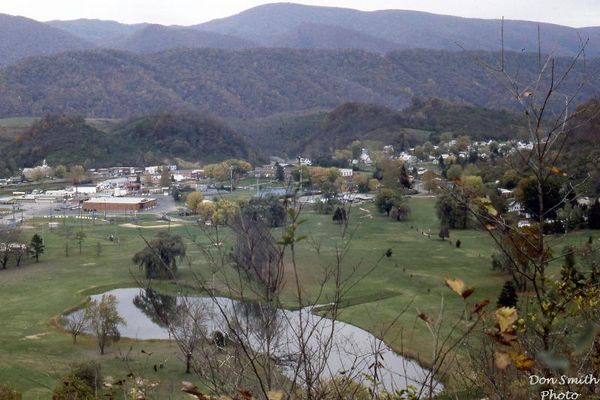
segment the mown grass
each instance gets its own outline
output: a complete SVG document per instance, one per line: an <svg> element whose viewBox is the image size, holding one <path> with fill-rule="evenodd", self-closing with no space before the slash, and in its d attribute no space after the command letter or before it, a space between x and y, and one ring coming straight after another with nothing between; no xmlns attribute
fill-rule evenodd
<svg viewBox="0 0 600 400"><path fill-rule="evenodd" d="M184 374L177 347L170 342L123 340L101 358L91 337L82 337L76 345L56 323L56 319L63 311L81 303L88 295L119 287L138 287L144 276L131 261L132 254L144 247L143 237L151 237L159 230L126 228L119 225L123 221L110 225L61 226L52 232L47 229L47 221L33 221L22 233L28 238L36 232L43 234L47 247L39 263L30 261L21 267L0 271L0 319L2 326L0 337L0 382L22 391L25 399L46 399L72 363L84 360L99 360L102 364L104 373L120 379L130 371L161 383L158 398L181 398L178 385L183 380L195 380ZM446 318L451 322L463 310L464 302L444 286L444 277L458 277L477 289L470 302L487 298L494 302L506 277L490 268L491 242L484 232L473 230L451 232L452 243L461 239L461 248L437 238L438 225L433 199L415 198L411 200L412 215L409 221L398 223L377 214L372 205L356 207L351 210L351 244L341 263L343 274L353 285L342 302L341 318L376 334L395 348L428 363L431 341L423 324L417 317L417 311L435 315L444 296ZM305 296L314 298L317 294L323 270L334 263L336 249L345 245L340 236L340 226L333 223L330 216L305 211L299 231L309 239L299 242L296 259ZM189 264L181 262L178 281L186 287L194 287L195 274L210 275L210 269L198 247L209 244L198 227L191 225L170 228L172 232L181 234L188 243ZM292 274L287 273L282 299L287 306L297 306ZM65 244L69 230L72 234L81 228L87 235L80 255L75 240L70 241L69 257L65 257ZM557 240L575 243L586 241L590 232L578 232ZM332 298L332 285L328 283L318 303L325 304ZM176 290L171 284L163 284L160 289L168 292ZM109 235L118 235L120 244L108 241ZM290 271L292 261L288 256L286 268ZM164 366L154 372L154 364ZM389 248L392 257L383 256ZM101 255L96 255L99 242ZM371 273L357 280L373 268Z"/></svg>

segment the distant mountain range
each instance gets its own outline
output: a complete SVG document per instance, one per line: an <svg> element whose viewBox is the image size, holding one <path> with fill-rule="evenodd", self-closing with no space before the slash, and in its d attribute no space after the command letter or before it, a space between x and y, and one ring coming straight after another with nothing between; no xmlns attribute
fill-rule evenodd
<svg viewBox="0 0 600 400"><path fill-rule="evenodd" d="M149 25L130 35L113 40L110 47L114 49L131 51L138 53L152 53L164 50L176 48L208 48L231 49L237 49L257 47L257 44L234 36L206 31L199 31L190 29L167 27L160 25Z"/></svg>
<svg viewBox="0 0 600 400"><path fill-rule="evenodd" d="M25 18L0 15L0 65L7 65L29 56L55 54L63 51L104 48L147 53L184 47L233 49L259 47L271 47L325 49L358 49L378 53L414 48L458 51L462 49L473 50L498 51L501 46L501 21L495 20L471 19L413 11L391 10L368 12L339 8L308 6L289 3L276 3L256 7L230 17L188 27L141 24L128 25L112 21L91 20L55 21L44 23ZM578 52L582 40L590 39L587 50L588 57L600 56L600 27L582 28L578 29L552 24L506 20L504 26L504 46L507 51L538 52L538 25L540 30L542 52L571 57Z"/></svg>
<svg viewBox="0 0 600 400"><path fill-rule="evenodd" d="M261 48L240 50L200 49L178 49L149 54L104 50L72 52L46 57L35 57L0 69L0 117L23 116L39 116L49 113L77 114L92 117L120 118L162 112L199 111L222 117L255 117L335 108L345 102L373 103L397 109L408 106L413 97L433 98L490 108L514 108L516 104L506 87L506 80L483 65L499 66L500 54L489 52L454 52L438 50L401 50L382 55L358 50L306 50ZM592 79L579 91L579 83L600 74L600 58L589 60L586 65L575 65L568 79L561 84L563 93L578 93L578 102L600 95L600 79ZM518 77L521 85L535 81L539 69L537 54L505 53L506 70ZM569 58L556 58L555 70L557 74L571 66Z"/></svg>
<svg viewBox="0 0 600 400"><path fill-rule="evenodd" d="M461 50L459 49L496 51L501 48L501 21L465 18L414 11L398 10L388 10L369 12L340 8L308 6L290 3L278 3L255 7L237 15L194 26L194 28L223 34L238 35L266 46L277 45L285 37L305 24L320 25L313 34L322 37L323 43L328 43L331 37L340 35L344 32L353 31L353 36L357 38L356 44L348 46L348 42L342 42L339 48L359 48L369 51L378 51L370 46L361 47L358 43L365 43L364 37L376 38L394 44L394 49L422 48L448 50ZM506 20L504 26L504 44L506 50L519 51L537 51L538 24L542 40L542 51L562 55L574 55L580 47L580 38L590 38L589 55L594 56L600 55L600 27L577 29L553 24Z"/></svg>
<svg viewBox="0 0 600 400"><path fill-rule="evenodd" d="M0 66L11 64L27 57L33 56L48 55L71 50L81 50L93 48L94 45L76 36L62 30L30 19L0 14Z"/></svg>

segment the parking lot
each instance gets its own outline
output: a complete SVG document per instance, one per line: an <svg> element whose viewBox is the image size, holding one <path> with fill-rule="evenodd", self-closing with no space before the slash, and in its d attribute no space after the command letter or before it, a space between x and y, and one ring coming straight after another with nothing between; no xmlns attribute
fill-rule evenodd
<svg viewBox="0 0 600 400"><path fill-rule="evenodd" d="M95 216L99 218L104 218L105 213L99 213L85 212L77 205L69 202L61 203L42 202L38 203L32 201L30 202L20 202L14 206L14 217L19 221L34 218L45 218L75 216ZM150 209L134 213L130 212L106 212L106 218L114 217L133 216L137 215L150 214L161 215L178 210L176 204L171 196L158 195L152 198L157 198L157 206ZM13 212L0 216L0 224L11 224L13 220ZM7 209L13 207L6 205Z"/></svg>

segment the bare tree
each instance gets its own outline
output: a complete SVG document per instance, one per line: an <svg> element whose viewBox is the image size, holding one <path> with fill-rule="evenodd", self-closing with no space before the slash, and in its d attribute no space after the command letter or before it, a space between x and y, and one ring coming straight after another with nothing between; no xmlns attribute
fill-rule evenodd
<svg viewBox="0 0 600 400"><path fill-rule="evenodd" d="M201 343L207 336L207 331L205 326L206 322L206 312L201 302L195 301L192 299L186 298L177 308L177 313L170 323L169 330L184 355L186 368L185 371L188 375L191 372L193 357L197 349Z"/></svg>
<svg viewBox="0 0 600 400"><path fill-rule="evenodd" d="M65 329L71 334L74 344L77 343L77 336L85 332L85 331L90 325L89 315L84 307L84 309L78 310L68 315L64 319L65 323L64 324Z"/></svg>

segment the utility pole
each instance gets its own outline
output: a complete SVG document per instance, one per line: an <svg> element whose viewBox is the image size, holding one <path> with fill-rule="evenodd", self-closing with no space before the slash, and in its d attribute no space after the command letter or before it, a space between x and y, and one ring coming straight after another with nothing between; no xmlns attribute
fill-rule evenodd
<svg viewBox="0 0 600 400"><path fill-rule="evenodd" d="M230 166L230 193L232 193L233 189L233 170L234 166Z"/></svg>

